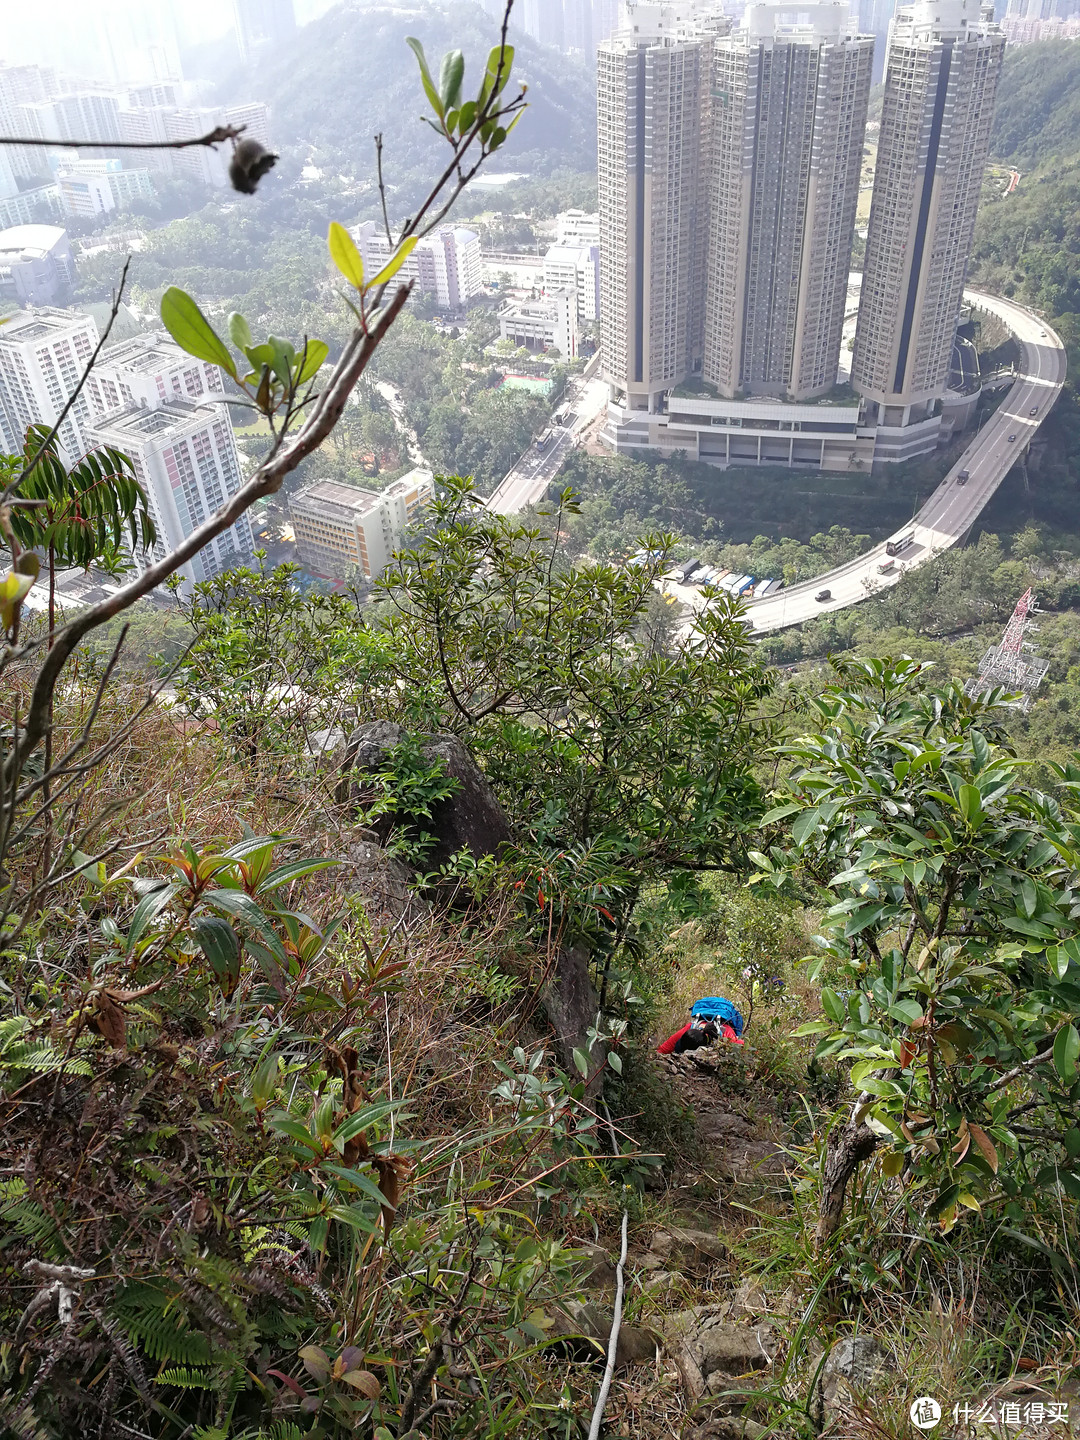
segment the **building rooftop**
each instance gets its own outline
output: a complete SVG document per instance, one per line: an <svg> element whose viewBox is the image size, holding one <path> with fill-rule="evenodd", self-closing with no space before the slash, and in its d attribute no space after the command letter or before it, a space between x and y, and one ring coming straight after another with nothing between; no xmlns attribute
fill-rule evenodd
<svg viewBox="0 0 1080 1440"><path fill-rule="evenodd" d="M104 350L101 357L101 366L138 370L145 368L148 361L152 365L169 365L191 359L185 351L164 332L153 332L128 339L113 345Z"/></svg>
<svg viewBox="0 0 1080 1440"><path fill-rule="evenodd" d="M27 224L10 227L0 231L0 259L15 254L30 252L43 256L47 254L58 244L67 242L67 232L61 227L42 224Z"/></svg>
<svg viewBox="0 0 1080 1440"><path fill-rule="evenodd" d="M321 480L313 483L290 497L290 509L314 511L350 523L378 506L381 493L329 480Z"/></svg>
<svg viewBox="0 0 1080 1440"><path fill-rule="evenodd" d="M41 339L85 325L90 317L76 311L46 308L38 308L33 310L22 312L12 317L0 330L0 343L22 343Z"/></svg>
<svg viewBox="0 0 1080 1440"><path fill-rule="evenodd" d="M153 410L133 404L115 412L94 423L94 431L136 439L146 439L183 429L194 419L202 421L215 417L220 413L216 406L199 404L178 398L172 398Z"/></svg>

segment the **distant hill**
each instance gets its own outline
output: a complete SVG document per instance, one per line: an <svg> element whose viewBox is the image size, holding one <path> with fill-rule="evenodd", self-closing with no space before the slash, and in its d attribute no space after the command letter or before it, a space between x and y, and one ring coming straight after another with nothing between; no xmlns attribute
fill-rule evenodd
<svg viewBox="0 0 1080 1440"><path fill-rule="evenodd" d="M998 93L991 147L994 157L1012 162L1021 170L1043 164L1057 154L1074 156L1080 143L1080 43L1073 41L1049 41L1007 49Z"/></svg>
<svg viewBox="0 0 1080 1440"><path fill-rule="evenodd" d="M384 169L389 182L406 190L401 202L441 164L446 147L419 119L425 105L415 60L405 41L410 34L422 40L435 73L444 51L459 47L466 56L466 93L478 86L481 68L498 37L497 23L476 4L361 5L350 0L300 30L286 53L273 54L245 75L233 77L228 90L267 100L272 105L274 144L306 161L361 181L374 178L373 134L381 130L384 136ZM584 63L533 42L519 32L513 37L516 48L514 75L528 84L529 109L491 167L545 176L556 170L586 171L596 168L595 84Z"/></svg>

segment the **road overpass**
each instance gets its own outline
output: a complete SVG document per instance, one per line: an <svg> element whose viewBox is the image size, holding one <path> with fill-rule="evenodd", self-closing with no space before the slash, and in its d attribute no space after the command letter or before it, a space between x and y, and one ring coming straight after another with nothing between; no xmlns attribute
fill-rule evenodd
<svg viewBox="0 0 1080 1440"><path fill-rule="evenodd" d="M891 541L913 532L914 542L896 561L895 570L882 576L877 569L887 558L885 542L838 568L747 605L746 613L755 633L766 633L793 626L819 615L851 606L897 583L904 572L928 562L962 540L1047 417L1065 382L1067 363L1065 348L1059 336L1035 313L1011 301L976 290L965 291L967 302L1002 319L1021 348L1017 377L1002 403L973 437L970 444L914 518L889 537ZM820 603L815 596L824 589L831 591L831 599ZM968 480L959 485L958 476L967 470Z"/></svg>

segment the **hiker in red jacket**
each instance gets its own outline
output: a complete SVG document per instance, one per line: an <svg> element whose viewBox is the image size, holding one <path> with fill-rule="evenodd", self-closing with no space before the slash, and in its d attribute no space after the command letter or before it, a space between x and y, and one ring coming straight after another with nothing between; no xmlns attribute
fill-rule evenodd
<svg viewBox="0 0 1080 1440"><path fill-rule="evenodd" d="M732 1004L721 997L709 997L696 1002L691 1012L691 1021L656 1048L659 1054L679 1054L713 1042L719 1038L738 1044L745 1043L739 1036L743 1026L742 1017Z"/></svg>

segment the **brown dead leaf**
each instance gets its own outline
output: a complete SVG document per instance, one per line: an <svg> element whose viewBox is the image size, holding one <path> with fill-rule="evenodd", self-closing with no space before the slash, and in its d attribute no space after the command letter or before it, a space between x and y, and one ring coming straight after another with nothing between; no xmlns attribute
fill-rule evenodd
<svg viewBox="0 0 1080 1440"><path fill-rule="evenodd" d="M115 1049L122 1050L126 1048L126 1026L123 1011L108 991L99 991L95 997L95 1009L88 1022L89 1028L98 1034Z"/></svg>
<svg viewBox="0 0 1080 1440"><path fill-rule="evenodd" d="M374 1401L378 1399L381 1392L381 1385L377 1378L369 1371L361 1369L347 1371L341 1378L343 1382L358 1390L367 1398Z"/></svg>

